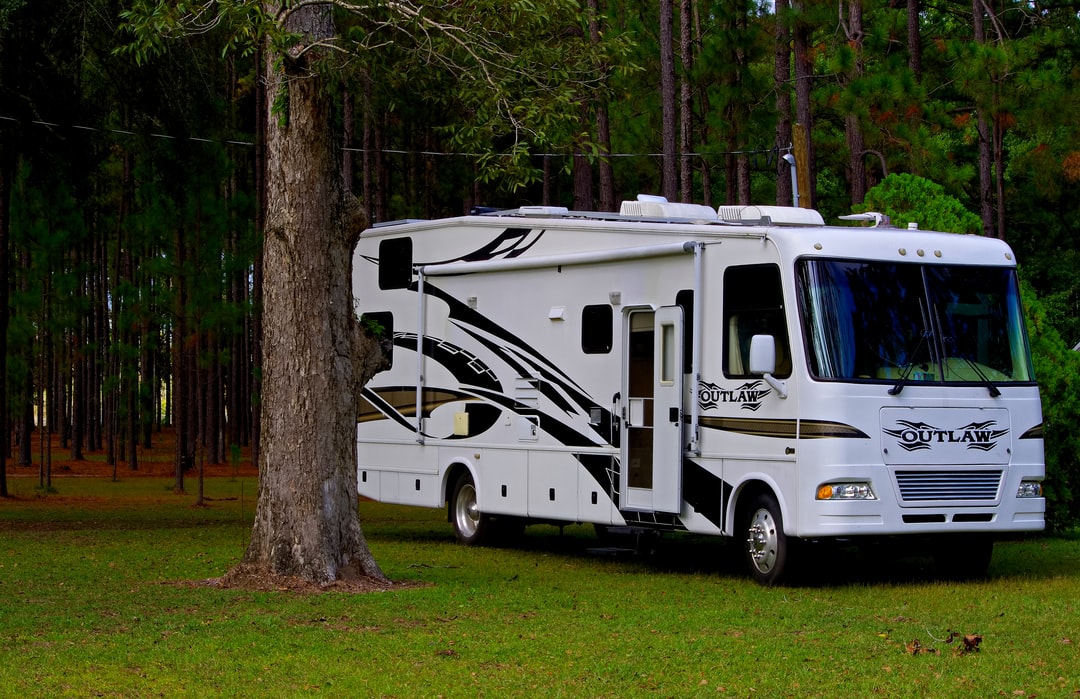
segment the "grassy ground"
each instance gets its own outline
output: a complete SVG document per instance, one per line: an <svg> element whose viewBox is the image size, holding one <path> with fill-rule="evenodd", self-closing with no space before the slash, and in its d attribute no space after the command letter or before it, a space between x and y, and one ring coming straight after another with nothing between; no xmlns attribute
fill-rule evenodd
<svg viewBox="0 0 1080 699"><path fill-rule="evenodd" d="M718 696L743 697L906 697L1073 696L1080 693L1080 540L1038 539L998 544L988 581L960 584L935 581L928 559L822 553L816 562L821 574L808 586L765 590L746 579L725 548L713 540L663 538L652 554L636 556L599 551L587 527L533 527L514 549L466 549L455 544L443 512L370 503L359 505L369 543L388 576L425 585L368 595L225 591L197 584L226 571L242 555L252 519L256 486L253 476L207 478L208 507L193 508L194 495L175 495L168 477L132 477L121 470L119 481L97 477L55 479L56 492L41 497L34 477L11 478L12 499L0 500L0 694L7 696L193 696L534 697ZM962 653L953 633L982 636L977 652Z"/></svg>

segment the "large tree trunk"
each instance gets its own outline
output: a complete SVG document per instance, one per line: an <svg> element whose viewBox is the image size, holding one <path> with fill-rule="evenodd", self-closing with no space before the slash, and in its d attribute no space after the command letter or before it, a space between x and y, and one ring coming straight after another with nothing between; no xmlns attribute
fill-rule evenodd
<svg viewBox="0 0 1080 699"><path fill-rule="evenodd" d="M369 355L373 341L366 341L354 314L351 293L351 253L365 218L356 202L342 188L337 138L333 137L329 91L305 55L295 50L275 67L276 56L268 55L265 65L269 111L287 89L284 112L269 114L267 134L267 206L263 277L263 380L259 494L251 542L240 565L226 577L226 582L256 576L296 578L318 584L365 578L385 579L366 546L357 515L356 407L362 372L354 358ZM333 35L332 17L324 6L311 6L293 11L286 27L314 41Z"/></svg>

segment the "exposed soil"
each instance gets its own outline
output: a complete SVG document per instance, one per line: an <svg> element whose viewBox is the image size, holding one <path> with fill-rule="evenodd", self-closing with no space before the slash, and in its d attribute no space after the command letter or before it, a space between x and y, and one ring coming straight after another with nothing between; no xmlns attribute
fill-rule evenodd
<svg viewBox="0 0 1080 699"><path fill-rule="evenodd" d="M301 594L309 594L330 592L359 593L384 592L424 586L422 583L390 581L355 575L347 575L330 583L320 584L298 578L269 574L255 567L239 564L220 578L209 579L196 584L200 586L234 589L265 591L283 591Z"/></svg>
<svg viewBox="0 0 1080 699"><path fill-rule="evenodd" d="M116 448L115 464L109 464L106 450L97 451L83 450L83 459L72 459L70 443L64 445L58 435L52 435L49 443L43 444L40 433L35 432L31 440L32 465L17 465L17 458L9 458L7 462L7 477L41 477L42 464L46 464L53 478L80 476L127 478L134 477L175 477L175 432L169 427L153 433L149 450L140 442L136 451L136 464L128 463L126 448ZM194 465L183 473L186 480L197 477L201 466L204 477L221 477L257 476L257 468L252 464L250 447L238 447L234 453L227 446L225 463L209 463L205 456L197 451ZM12 451L16 456L20 449L16 446Z"/></svg>

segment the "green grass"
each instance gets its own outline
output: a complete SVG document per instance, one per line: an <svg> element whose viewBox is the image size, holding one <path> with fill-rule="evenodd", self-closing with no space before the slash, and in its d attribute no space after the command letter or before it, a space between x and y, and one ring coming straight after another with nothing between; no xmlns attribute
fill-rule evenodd
<svg viewBox="0 0 1080 699"><path fill-rule="evenodd" d="M12 479L16 500L0 501L0 694L8 696L243 696L472 697L537 696L904 697L1071 696L1080 691L1080 540L1040 539L999 543L987 581L960 584L936 581L928 561L822 552L815 557L824 574L805 587L764 589L745 578L727 550L715 540L665 537L651 556L605 555L589 549L597 544L586 527L532 527L515 549L469 549L455 545L443 512L361 502L368 541L388 577L430 585L368 595L230 591L177 583L216 578L240 558L249 532L256 490L254 480L207 479L208 508L193 508L194 495L176 496L165 479L136 478L113 483L103 479L73 478L54 481L58 494L38 498L28 479ZM983 636L979 653L959 654L946 640L950 631ZM905 647L914 639L937 653L909 654Z"/></svg>

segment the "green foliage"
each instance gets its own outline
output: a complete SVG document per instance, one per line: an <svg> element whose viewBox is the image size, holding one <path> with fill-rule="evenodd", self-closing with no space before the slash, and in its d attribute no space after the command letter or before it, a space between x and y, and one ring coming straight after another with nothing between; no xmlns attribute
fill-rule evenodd
<svg viewBox="0 0 1080 699"><path fill-rule="evenodd" d="M17 12L26 4L26 0L0 0L0 32L5 31L11 16Z"/></svg>
<svg viewBox="0 0 1080 699"><path fill-rule="evenodd" d="M1029 283L1024 283L1021 290L1025 309L1034 364L1042 399L1047 474L1044 486L1047 502L1047 524L1051 531L1066 531L1080 525L1080 435L1076 428L1080 418L1080 351L1073 351L1049 321L1046 309Z"/></svg>
<svg viewBox="0 0 1080 699"><path fill-rule="evenodd" d="M978 216L967 211L958 199L946 193L940 185L915 175L902 173L890 175L868 192L863 205L856 208L861 211L876 211L887 215L897 227L906 227L909 222L917 223L921 228L956 233L974 233L980 230L981 222Z"/></svg>
<svg viewBox="0 0 1080 699"><path fill-rule="evenodd" d="M116 52L133 57L138 63L143 64L165 53L168 42L216 31L223 35L222 54L253 55L265 37L288 46L295 42L295 37L286 33L275 19L265 14L264 3L260 0L217 0L211 3L187 0L164 2L160 0L128 0L126 9L120 11L121 31L128 40L117 47Z"/></svg>

